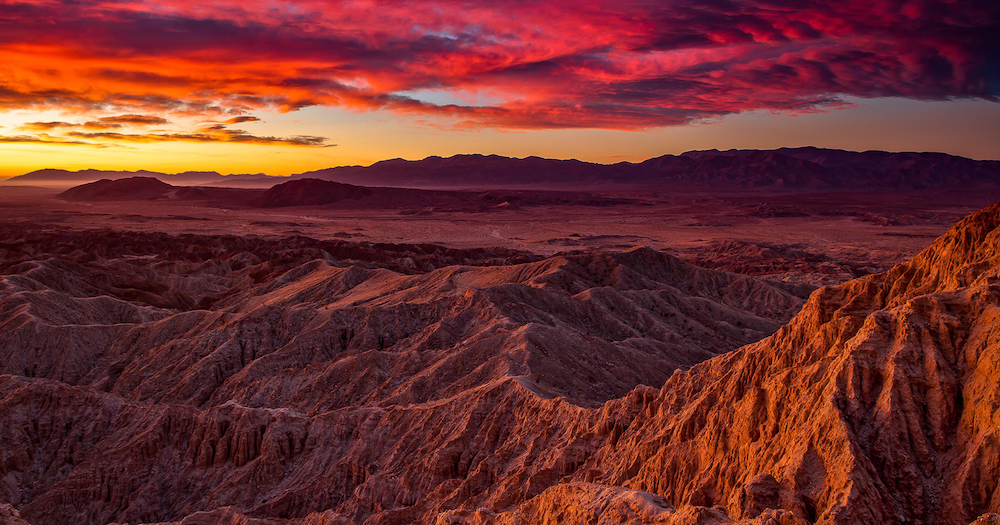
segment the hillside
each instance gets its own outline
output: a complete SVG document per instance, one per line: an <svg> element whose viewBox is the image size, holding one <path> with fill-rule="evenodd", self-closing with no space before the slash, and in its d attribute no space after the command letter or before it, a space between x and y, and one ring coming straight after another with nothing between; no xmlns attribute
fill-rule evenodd
<svg viewBox="0 0 1000 525"><path fill-rule="evenodd" d="M356 200L371 196L373 191L367 188L316 179L302 179L283 183L270 188L252 202L254 206L269 208L296 206L316 206L333 204L346 200Z"/></svg>
<svg viewBox="0 0 1000 525"><path fill-rule="evenodd" d="M174 186L151 177L132 177L121 179L104 179L70 188L57 195L57 199L68 201L97 203L102 202L133 202L158 200L176 202L196 202L214 206L234 207L248 205L265 190L218 187Z"/></svg>
<svg viewBox="0 0 1000 525"><path fill-rule="evenodd" d="M140 200L151 200L164 197L168 193L176 188L155 178L149 177L132 177L118 180L104 179L71 188L61 193L56 197L64 200L81 201L117 201Z"/></svg>

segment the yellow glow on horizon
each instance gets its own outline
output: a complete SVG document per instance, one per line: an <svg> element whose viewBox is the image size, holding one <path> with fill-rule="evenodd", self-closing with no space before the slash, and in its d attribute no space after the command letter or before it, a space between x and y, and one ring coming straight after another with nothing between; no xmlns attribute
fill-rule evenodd
<svg viewBox="0 0 1000 525"><path fill-rule="evenodd" d="M207 171L285 175L343 165L366 165L388 158L420 159L432 155L448 156L467 153L496 154L515 157L534 155L551 158L570 158L603 163L644 160L652 157L698 149L767 149L783 147L814 146L853 150L882 149L890 151L937 151L981 159L1000 159L1000 104L978 101L927 102L897 99L855 100L857 108L795 116L762 112L731 115L712 122L642 131L621 131L586 129L513 131L444 129L422 125L379 112L358 113L329 108L310 108L295 112L257 114L263 121L237 125L253 135L283 137L310 135L329 137L331 148L214 142L113 143L105 148L81 145L46 145L22 143L0 143L0 177L11 177L44 168L68 169L147 170L164 172ZM21 134L16 127L26 122L60 120L60 115L22 112L18 114L0 114L0 134L10 136Z"/></svg>
<svg viewBox="0 0 1000 525"><path fill-rule="evenodd" d="M188 171L217 171L223 174L238 173L267 173L273 175L285 175L342 164L354 164L352 160L334 153L334 148L313 148L282 146L266 146L232 143L157 143L100 148L78 145L0 144L0 158L4 158L0 170L0 177L10 177L45 168L67 169L73 171L86 169L123 170L133 171L141 169L169 173Z"/></svg>

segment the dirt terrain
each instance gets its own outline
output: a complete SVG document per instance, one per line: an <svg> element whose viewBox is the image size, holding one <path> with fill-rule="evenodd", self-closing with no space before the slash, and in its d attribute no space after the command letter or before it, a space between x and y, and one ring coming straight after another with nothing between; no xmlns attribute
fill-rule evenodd
<svg viewBox="0 0 1000 525"><path fill-rule="evenodd" d="M415 203L390 189L380 189L378 196L336 201L320 206L288 206L263 208L253 204L266 190L206 188L176 199L177 189L156 191L171 192L172 198L120 200L115 199L67 200L54 190L0 185L0 221L19 221L87 229L102 228L144 232L251 235L275 238L293 236L375 243L427 243L458 248L502 247L546 255L579 250L626 250L640 245L669 252L707 267L813 284L832 284L890 267L913 255L962 217L1000 198L1000 190L861 192L634 192L577 193L516 190L476 192L424 192L432 196Z"/></svg>
<svg viewBox="0 0 1000 525"><path fill-rule="evenodd" d="M471 155L431 157L419 161L389 160L365 167L332 168L285 178L256 175L223 176L213 172L163 173L41 170L0 182L0 220L29 220L35 224L154 232L308 237L375 243L428 243L459 248L503 247L547 255L578 250L626 250L640 245L666 251L706 267L814 285L832 284L886 269L917 253L958 219L1000 199L1000 163L932 153L855 152L815 148L784 148L776 150L697 151L638 162L608 165L548 159Z"/></svg>
<svg viewBox="0 0 1000 525"><path fill-rule="evenodd" d="M0 494L10 523L228 523L232 524L577 523L755 524L968 523L999 508L998 361L1000 346L1000 203L964 219L906 264L811 293L802 286L703 268L653 248L540 255L506 248L462 249L423 244L390 245L304 238L158 234L7 223L0 234L0 364Z"/></svg>
<svg viewBox="0 0 1000 525"><path fill-rule="evenodd" d="M851 525L861 523L940 525L1000 523L1000 202L991 186L957 189L807 189L659 190L415 189L359 186L301 177L266 188L224 188L166 183L152 177L121 177L60 189L0 184L0 524L344 525L481 524Z"/></svg>

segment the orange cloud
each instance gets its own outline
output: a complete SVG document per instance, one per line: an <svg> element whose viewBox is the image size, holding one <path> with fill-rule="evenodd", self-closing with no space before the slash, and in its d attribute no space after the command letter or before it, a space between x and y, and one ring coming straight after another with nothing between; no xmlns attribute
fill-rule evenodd
<svg viewBox="0 0 1000 525"><path fill-rule="evenodd" d="M160 117L145 115L128 114L115 116L102 117L92 121L88 121L81 124L60 121L40 122L32 122L21 125L19 128L26 131L47 131L71 128L80 128L96 130L119 129L128 126L135 126L140 127L171 124L169 120Z"/></svg>
<svg viewBox="0 0 1000 525"><path fill-rule="evenodd" d="M314 0L273 3L164 1L154 5L136 0L59 1L55 0L5 1L0 16L0 110L51 109L88 116L82 127L97 130L136 126L164 126L191 118L214 119L221 126L193 132L180 126L164 134L91 134L87 139L260 141L264 144L321 145L317 137L274 138L227 131L224 126L258 120L247 113L259 110L291 111L316 104L360 111L384 110L454 127L515 129L570 128L645 129L757 109L803 112L842 107L842 97L903 97L938 100L965 97L997 100L1000 62L995 43L1000 10L996 1L966 0L946 4L933 0L910 1L904 10L868 0L787 3L770 0L735 0L731 2L596 0L521 2L419 0L367 3ZM464 103L457 93L490 93L487 104ZM28 131L56 131L72 125L39 122L24 127ZM126 113L120 117L90 117L110 112Z"/></svg>

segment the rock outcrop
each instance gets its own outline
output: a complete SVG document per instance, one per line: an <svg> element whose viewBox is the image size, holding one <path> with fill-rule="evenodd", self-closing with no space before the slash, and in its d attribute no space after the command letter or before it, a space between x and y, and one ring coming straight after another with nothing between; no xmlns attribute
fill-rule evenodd
<svg viewBox="0 0 1000 525"><path fill-rule="evenodd" d="M28 523L21 519L18 511L8 504L0 504L0 525L29 525Z"/></svg>

